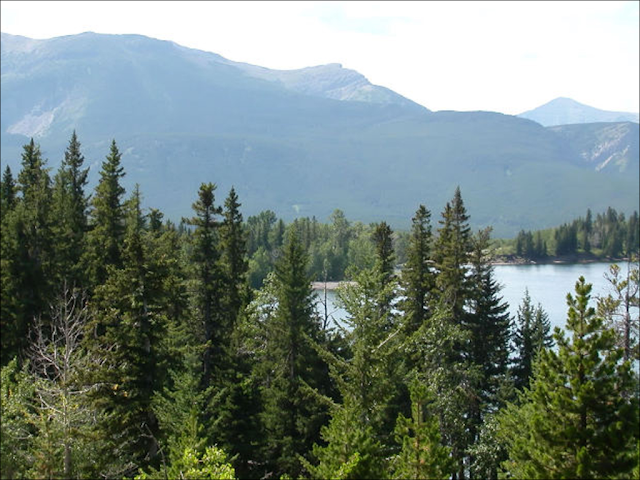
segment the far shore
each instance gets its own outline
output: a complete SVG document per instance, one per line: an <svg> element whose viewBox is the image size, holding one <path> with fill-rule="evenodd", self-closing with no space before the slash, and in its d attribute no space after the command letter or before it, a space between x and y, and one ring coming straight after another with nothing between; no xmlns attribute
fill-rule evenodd
<svg viewBox="0 0 640 480"><path fill-rule="evenodd" d="M490 263L495 266L508 266L513 265L517 266L524 265L547 265L578 264L605 263L620 263L629 261L629 258L603 258L592 255L580 254L574 254L576 255L571 255L552 257L536 260L530 260L512 255L500 256L495 257Z"/></svg>
<svg viewBox="0 0 640 480"><path fill-rule="evenodd" d="M582 254L580 255L575 255L555 257L551 257L537 261L529 260L523 258L510 255L497 257L490 262L492 266L514 266L537 265L563 265L580 264L603 263L620 263L629 261L628 257L615 259L609 258L600 258L592 255L588 256ZM322 292L325 288L329 291L334 291L342 284L353 284L356 282L344 280L342 281L314 281L311 285L313 290Z"/></svg>

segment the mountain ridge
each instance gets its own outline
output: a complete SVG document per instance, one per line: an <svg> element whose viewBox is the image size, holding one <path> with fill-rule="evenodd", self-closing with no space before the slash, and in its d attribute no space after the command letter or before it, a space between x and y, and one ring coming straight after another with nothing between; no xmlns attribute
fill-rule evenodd
<svg viewBox="0 0 640 480"><path fill-rule="evenodd" d="M557 132L528 119L494 112L432 112L392 91L391 102L343 99L351 84L356 92L365 77L332 64L302 72L302 76L320 74L314 91L304 92L307 81L289 77L279 81L269 70L254 66L264 78L260 78L221 56L138 35L120 36L85 34L42 41L30 54L9 54L3 34L1 142L2 162L17 170L22 147L34 133L53 169L59 164L73 129L77 131L90 171L90 184L97 182L99 167L114 137L123 153L127 189L139 182L147 205L160 209L173 220L187 216L201 181L217 182L219 197L235 185L246 217L270 208L287 221L301 215L326 219L335 208L343 209L348 218L365 222L387 220L396 228L407 228L419 203L438 213L459 184L476 228L492 224L496 235L514 235L518 230L552 226L584 214L587 208L602 212L608 205L623 211L637 210L638 182L631 177L638 168L638 148L630 145L624 161L609 162L600 170L579 153L596 147L588 134ZM329 82L333 72L346 77ZM605 130L599 144L610 141Z"/></svg>
<svg viewBox="0 0 640 480"><path fill-rule="evenodd" d="M587 123L620 122L630 121L636 123L640 122L638 113L608 111L595 108L578 102L570 98L564 97L558 97L540 106L528 111L522 113L517 116L530 119L548 127L562 125L580 124Z"/></svg>

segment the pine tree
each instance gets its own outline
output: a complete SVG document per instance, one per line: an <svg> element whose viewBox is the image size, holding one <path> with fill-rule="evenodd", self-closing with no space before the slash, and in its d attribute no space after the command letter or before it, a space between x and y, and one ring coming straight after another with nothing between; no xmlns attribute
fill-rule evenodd
<svg viewBox="0 0 640 480"><path fill-rule="evenodd" d="M398 442L401 446L401 450L397 457L392 461L392 478L403 479L409 478L418 479L426 478L433 479L437 478L448 479L453 469L453 462L450 456L450 449L441 444L440 427L439 423L429 410L428 405L430 403L428 387L415 380L410 386L411 398L411 419L407 418L400 414L396 423L395 434Z"/></svg>
<svg viewBox="0 0 640 480"><path fill-rule="evenodd" d="M354 398L346 397L343 404L334 406L329 424L322 427L321 434L326 446L315 444L311 455L317 462L317 466L302 457L301 461L311 478L342 479L366 479L385 478L387 467L384 457L384 449L373 428L370 424L361 422L359 409L353 402Z"/></svg>
<svg viewBox="0 0 640 480"><path fill-rule="evenodd" d="M54 181L53 194L53 216L56 220L53 225L56 277L65 280L68 285L78 287L86 285L85 275L80 262L86 245L87 219L88 200L85 194L85 190L89 168L83 169L84 158L80 151L80 144L74 130L63 160Z"/></svg>
<svg viewBox="0 0 640 480"><path fill-rule="evenodd" d="M402 270L401 283L405 299L401 304L406 324L406 334L410 335L416 331L430 315L429 308L430 297L435 284L435 275L431 269L431 235L430 212L421 204L412 220L412 227L407 254L407 260Z"/></svg>
<svg viewBox="0 0 640 480"><path fill-rule="evenodd" d="M120 183L125 174L123 168L120 164L121 155L114 139L110 148L110 152L103 163L99 182L91 200L90 223L90 231L87 237L88 245L84 264L93 288L104 283L107 278L107 272L108 266L120 267L122 263L121 254L121 247L125 230L124 223L125 214L122 199L125 191Z"/></svg>
<svg viewBox="0 0 640 480"><path fill-rule="evenodd" d="M264 458L268 460L267 468L272 469L278 476L284 473L296 477L300 475L302 469L298 456L306 453L319 438L320 428L326 420L326 408L315 398L314 391L325 393L329 371L313 346L323 342L319 319L315 316L310 278L307 273L308 257L293 229L286 238L281 258L276 265L274 280L276 309L266 328L266 342L264 358L256 373L261 376L261 393L264 409L261 417L265 430Z"/></svg>
<svg viewBox="0 0 640 480"><path fill-rule="evenodd" d="M575 287L575 297L568 293L567 302L569 308L566 328L573 338L568 339L558 327L554 335L559 351L543 350L536 364L530 390L524 390L520 397L519 406L512 403L500 417L500 431L507 444L510 459L503 465L509 474L518 478L595 478L628 476L638 461L639 420L638 413L638 380L629 362L622 362L623 350L615 347L615 336L612 330L603 328L603 321L588 304L592 287L581 276Z"/></svg>

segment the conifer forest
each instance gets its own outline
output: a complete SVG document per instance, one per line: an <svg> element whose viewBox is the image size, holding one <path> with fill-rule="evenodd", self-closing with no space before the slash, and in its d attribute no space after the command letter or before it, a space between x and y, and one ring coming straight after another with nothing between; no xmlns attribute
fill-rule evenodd
<svg viewBox="0 0 640 480"><path fill-rule="evenodd" d="M286 224L270 210L244 219L237 191L218 192L215 183L202 183L194 193L191 215L173 222L155 208L143 208L144 184L125 191L121 153L114 139L103 161L96 187L89 192L88 173L80 142L74 131L58 170L52 172L34 140L23 146L20 172L4 168L1 186L1 478L270 479L371 479L640 478L640 452L638 352L638 217L610 210L543 232L521 232L511 245L513 254L527 259L586 251L625 260L611 266L609 295L596 298L584 277L576 278L574 291L566 292L566 327L552 330L544 307L525 295L513 319L493 272L491 228L472 231L460 188L438 214L418 204L409 232L394 232L386 222L366 225L350 221L337 209L325 224L305 217ZM311 282L341 281L336 298L348 315L342 323L331 322Z"/></svg>

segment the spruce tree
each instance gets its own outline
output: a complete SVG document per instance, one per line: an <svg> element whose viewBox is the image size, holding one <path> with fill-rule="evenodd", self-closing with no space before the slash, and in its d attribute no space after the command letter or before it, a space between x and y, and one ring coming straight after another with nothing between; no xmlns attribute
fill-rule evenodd
<svg viewBox="0 0 640 480"><path fill-rule="evenodd" d="M165 334L167 323L167 311L162 299L167 298L164 290L167 286L166 277L160 275L153 256L145 239L145 220L140 207L140 195L137 186L126 204L126 228L121 255L122 267L109 266L107 281L97 288L93 299L94 317L87 342L89 349L105 359L100 368L90 373L90 378L102 385L94 394L95 405L112 415L104 426L108 438L114 443L112 474L129 474L151 459L156 461L158 426L152 407L152 396L165 382L166 374L163 362L166 356L161 339Z"/></svg>
<svg viewBox="0 0 640 480"><path fill-rule="evenodd" d="M615 333L603 327L603 321L588 304L592 287L581 276L575 287L575 296L567 294L568 314L566 329L573 336L569 338L557 327L554 334L559 350L543 350L535 366L531 386L520 395L519 405L511 404L500 417L500 434L506 442L509 456L503 466L511 476L519 478L582 478L625 477L630 475L638 460L639 423L638 414L638 379L629 362L622 362L623 350L615 347Z"/></svg>
<svg viewBox="0 0 640 480"><path fill-rule="evenodd" d="M17 236L9 233L13 211L17 201L16 195L17 189L10 167L8 165L4 171L0 188L0 226L2 233L0 237L0 323L2 334L2 345L0 361L0 365L5 366L17 353L19 339L17 325L19 299L15 274L18 266L14 254L17 248L16 242Z"/></svg>
<svg viewBox="0 0 640 480"><path fill-rule="evenodd" d="M435 284L435 275L431 269L431 237L430 212L421 204L412 220L412 226L407 253L407 260L402 270L401 283L405 299L401 304L406 324L406 335L410 335L418 329L429 316L429 307L430 297Z"/></svg>
<svg viewBox="0 0 640 480"><path fill-rule="evenodd" d="M527 289L517 312L517 322L513 337L515 352L512 369L512 374L516 388L521 389L528 387L533 370L533 365L537 356L542 349L551 347L553 341L550 332L550 324L546 313L540 304L533 306Z"/></svg>
<svg viewBox="0 0 640 480"><path fill-rule="evenodd" d="M320 429L327 417L326 408L317 399L313 392L325 393L328 376L327 366L318 354L315 345L323 343L319 319L315 314L310 278L307 273L308 256L293 229L285 240L282 255L276 265L274 282L276 309L266 327L266 343L264 357L257 373L262 376L261 395L264 408L261 418L265 431L264 457L268 463L267 468L279 476L285 473L296 478L303 470L298 456L309 451L314 442L319 440Z"/></svg>
<svg viewBox="0 0 640 480"><path fill-rule="evenodd" d="M20 196L11 200L10 178L5 174L3 199L5 203L15 202L11 210L3 211L1 248L2 260L1 284L2 296L2 360L5 365L13 356L22 354L28 342L28 325L40 314L46 315L49 302L53 297L52 266L53 258L51 248L52 241L51 228L51 188L49 175L38 145L32 140L23 147L21 171L18 176L17 189Z"/></svg>
<svg viewBox="0 0 640 480"><path fill-rule="evenodd" d="M307 469L314 475L349 475L343 478L379 478L387 467L383 459L391 454L394 449L393 429L400 409L403 390L404 370L400 356L402 339L400 322L392 307L397 291L397 282L392 273L393 261L390 230L385 223L377 226L374 238L377 253L373 267L359 272L355 278L355 283L342 286L338 291L339 300L349 316L344 320L348 328L347 340L350 357L345 359L323 348L323 356L330 365L332 378L336 384L343 403L332 408L330 425L322 431L322 438L327 446L315 445L312 454L319 463L314 466L308 464ZM344 431L348 422L353 424L353 431ZM362 441L363 437L372 437L367 442Z"/></svg>
<svg viewBox="0 0 640 480"><path fill-rule="evenodd" d="M215 205L215 193L216 185L211 183L202 183L198 193L198 200L191 205L196 215L185 222L195 227L192 235L193 293L198 327L201 331L201 341L204 345L202 386L203 390L219 381L221 362L224 357L223 338L224 318L221 306L221 294L223 282L223 276L219 262L220 254L219 233L220 223L217 217L221 214L221 208Z"/></svg>
<svg viewBox="0 0 640 480"><path fill-rule="evenodd" d="M498 390L505 378L508 366L511 319L508 313L508 306L499 295L500 287L494 277L493 269L488 252L491 227L478 232L472 239L473 249L471 253L471 272L472 292L470 310L465 326L469 329L471 341L470 350L470 360L481 368L483 376L478 397L483 404L479 411L494 410L498 407ZM478 426L482 420L479 416Z"/></svg>
<svg viewBox="0 0 640 480"><path fill-rule="evenodd" d="M80 151L80 145L75 130L72 135L63 160L54 180L53 195L53 215L56 220L53 225L56 277L65 280L69 286L81 287L86 284L84 272L80 261L86 246L87 218L88 200L85 194L85 190L89 168L83 169L84 158Z"/></svg>
<svg viewBox="0 0 640 480"><path fill-rule="evenodd" d="M438 231L439 235L434 245L434 258L438 272L436 284L440 297L447 305L451 306L453 315L458 321L462 321L465 306L469 298L470 292L470 285L467 277L469 254L471 247L471 236L468 222L469 218L461 196L459 187L457 187L452 201L447 203L442 214L442 218L439 222L442 226Z"/></svg>
<svg viewBox="0 0 640 480"><path fill-rule="evenodd" d="M227 315L227 329L231 330L242 307L246 302L248 261L246 257L247 253L246 241L242 215L239 209L241 205L234 188L232 187L224 204L223 217L220 227L221 266L226 286L225 297L223 301L223 307Z"/></svg>
<svg viewBox="0 0 640 480"><path fill-rule="evenodd" d="M1 218L7 213L12 210L15 205L17 189L10 167L7 165L3 173L2 180L0 187L0 212Z"/></svg>
<svg viewBox="0 0 640 480"><path fill-rule="evenodd" d="M92 289L104 283L107 278L107 271L109 265L117 268L121 267L121 247L125 230L124 223L125 214L122 199L125 191L120 182L126 173L120 163L121 155L114 139L110 148L110 153L102 164L99 182L91 199L90 220L90 231L87 236L88 245L84 263Z"/></svg>

